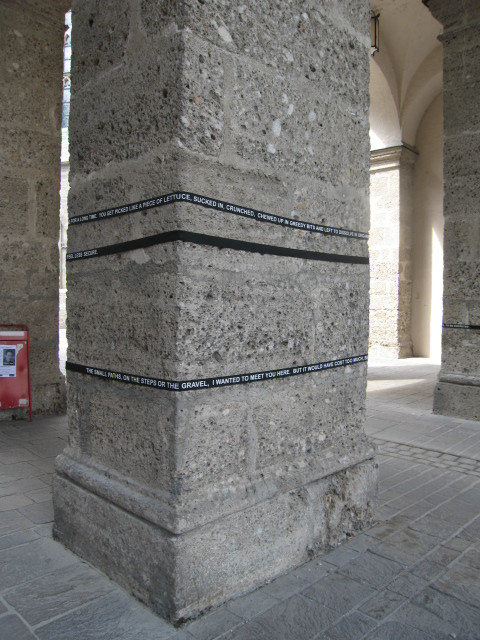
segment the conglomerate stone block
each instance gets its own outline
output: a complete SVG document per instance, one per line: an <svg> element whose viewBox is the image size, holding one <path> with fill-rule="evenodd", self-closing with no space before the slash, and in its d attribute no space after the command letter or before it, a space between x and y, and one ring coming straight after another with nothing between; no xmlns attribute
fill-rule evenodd
<svg viewBox="0 0 480 640"><path fill-rule="evenodd" d="M71 110L79 116L71 118L69 128L69 139L71 147L70 160L71 172L74 177L78 172L89 173L100 168L109 162L135 158L173 137L178 126L180 64L184 43L179 33L166 36L158 48L152 50L143 42L144 49L129 57L129 64L123 63L94 78L91 82L75 91L74 79L72 83ZM72 78L74 78L80 62L72 55ZM90 133L87 139L84 134L87 129Z"/></svg>
<svg viewBox="0 0 480 640"><path fill-rule="evenodd" d="M120 0L113 5L103 5L97 0L86 0L81 12L76 12L73 6L75 28L72 32L72 47L75 48L78 41L78 50L75 57L76 66L72 79L77 90L87 83L97 80L97 77L113 70L124 63L128 50L132 9L130 0Z"/></svg>
<svg viewBox="0 0 480 640"><path fill-rule="evenodd" d="M319 92L315 82L299 79L293 92L291 78L278 73L274 74L262 65L243 60L235 61L234 82L233 89L235 98L231 105L232 142L238 154L253 167L260 163L277 171L287 171L291 165L296 172L314 175L318 179L335 184L347 172L350 185L364 184L365 168L356 161L357 145L365 146L361 133L362 128L358 126L365 117L361 110L357 113L347 99L342 100L334 122L328 117L330 105L327 97ZM353 142L347 149L339 146L337 140L340 130Z"/></svg>
<svg viewBox="0 0 480 640"><path fill-rule="evenodd" d="M20 176L13 176L3 175L0 179L0 213L2 217L3 224L2 225L4 234L16 233L20 235L25 233L28 227L28 219L27 215L14 217L8 215L10 208L16 205L25 212L27 207L28 182Z"/></svg>

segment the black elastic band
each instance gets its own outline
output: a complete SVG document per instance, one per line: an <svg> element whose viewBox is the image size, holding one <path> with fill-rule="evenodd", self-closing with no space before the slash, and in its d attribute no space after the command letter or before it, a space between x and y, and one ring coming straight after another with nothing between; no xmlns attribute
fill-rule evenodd
<svg viewBox="0 0 480 640"><path fill-rule="evenodd" d="M210 388L218 388L228 386L232 386L308 374L331 369L367 362L368 358L367 354L360 355L295 367L291 367L229 376L221 376L182 381L169 380L97 368L66 361L66 370L101 378L105 380L116 381L141 386L178 392Z"/></svg>
<svg viewBox="0 0 480 640"><path fill-rule="evenodd" d="M227 248L235 250L303 259L358 264L368 264L368 257L335 254L290 248L231 239L179 230L175 230L124 242L67 254L66 259L70 261L104 256L177 241L185 242L221 248Z"/></svg>
<svg viewBox="0 0 480 640"><path fill-rule="evenodd" d="M282 226L291 230L295 229L347 238L368 240L368 233L360 231L339 228L283 217L216 199L189 192L177 192L172 193L116 207L69 218L69 226L106 219L162 206L176 202L183 202L231 214L258 221Z"/></svg>
<svg viewBox="0 0 480 640"><path fill-rule="evenodd" d="M474 330L480 330L480 325L463 324L453 323L443 323L443 328L465 329Z"/></svg>

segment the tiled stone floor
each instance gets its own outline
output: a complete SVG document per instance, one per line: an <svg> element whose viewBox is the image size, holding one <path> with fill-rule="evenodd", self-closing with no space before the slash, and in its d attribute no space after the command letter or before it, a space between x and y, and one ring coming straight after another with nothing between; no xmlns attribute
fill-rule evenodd
<svg viewBox="0 0 480 640"><path fill-rule="evenodd" d="M52 514L50 486L54 457L64 448L66 439L66 418L36 419L32 422L0 422L0 636L1 640L160 640L164 639L191 640L274 640L369 639L387 640L480 639L480 422L431 415L432 391L439 367L424 358L371 364L369 370L367 433L375 440L379 451L379 500L376 525L336 549L251 593L230 602L178 630L161 620L98 572L50 539Z"/></svg>

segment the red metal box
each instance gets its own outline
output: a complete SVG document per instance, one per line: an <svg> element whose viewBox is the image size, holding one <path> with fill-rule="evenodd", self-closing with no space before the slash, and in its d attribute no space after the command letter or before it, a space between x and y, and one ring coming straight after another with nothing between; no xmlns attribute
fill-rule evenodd
<svg viewBox="0 0 480 640"><path fill-rule="evenodd" d="M0 409L24 409L29 408L30 414L30 420L32 420L31 391L30 380L29 335L28 327L24 325L0 325Z"/></svg>

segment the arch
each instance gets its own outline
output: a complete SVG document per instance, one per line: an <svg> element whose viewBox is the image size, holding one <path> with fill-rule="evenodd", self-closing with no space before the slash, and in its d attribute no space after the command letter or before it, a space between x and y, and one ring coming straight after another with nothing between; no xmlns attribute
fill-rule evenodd
<svg viewBox="0 0 480 640"><path fill-rule="evenodd" d="M440 44L430 53L420 65L413 76L410 82L401 107L400 118L403 142L415 147L418 128L422 119L432 103L442 93L442 47Z"/></svg>
<svg viewBox="0 0 480 640"><path fill-rule="evenodd" d="M371 58L370 69L370 138L372 150L401 145L401 132L396 85L393 68L386 55L381 59L387 61L380 64L376 58Z"/></svg>

